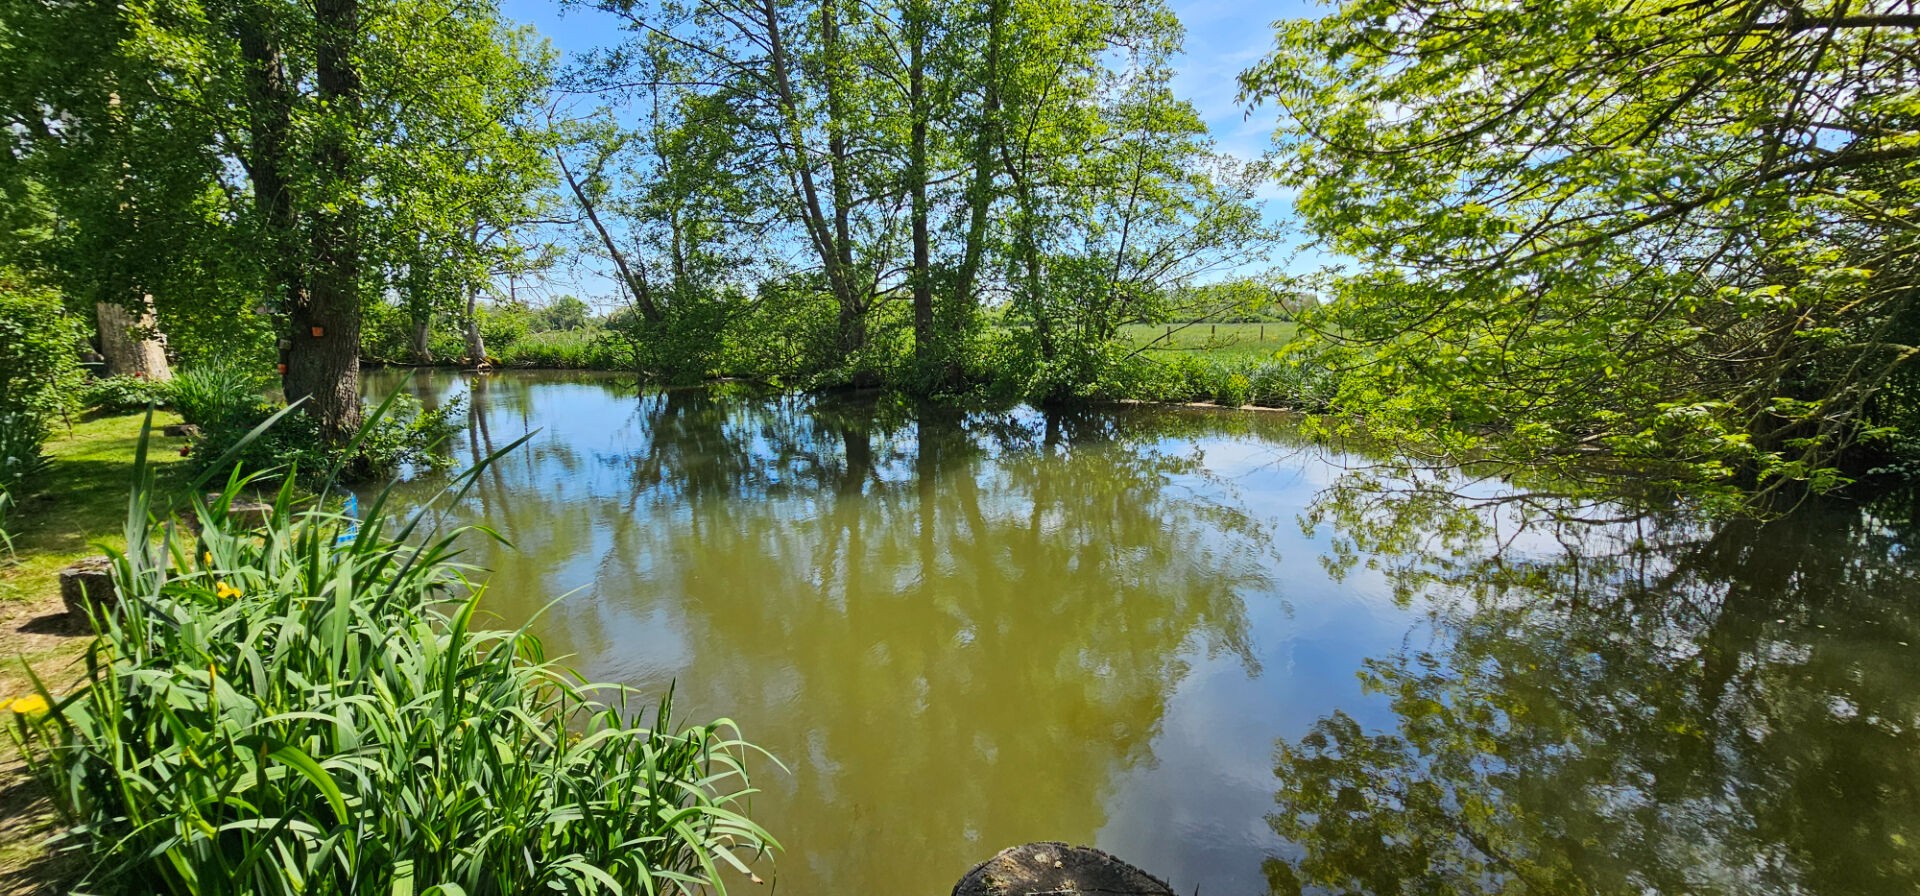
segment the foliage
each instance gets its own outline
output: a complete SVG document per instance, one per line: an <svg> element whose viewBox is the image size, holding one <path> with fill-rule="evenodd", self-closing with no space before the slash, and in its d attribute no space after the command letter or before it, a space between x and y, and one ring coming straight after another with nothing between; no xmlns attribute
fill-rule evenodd
<svg viewBox="0 0 1920 896"><path fill-rule="evenodd" d="M0 495L18 495L22 486L44 467L41 447L46 438L51 417L68 410L73 388L82 375L75 359L79 335L75 322L64 312L54 291L35 285L10 268L0 267Z"/></svg>
<svg viewBox="0 0 1920 896"><path fill-rule="evenodd" d="M1196 111L1169 89L1181 28L1164 4L1001 0L972 4L782 0L747 9L704 0L692 3L578 2L622 25L623 41L577 67L571 85L609 105L573 126L559 163L582 216L582 249L607 260L641 325L627 327L641 370L671 379L703 375L715 326L727 331L724 367L769 379L823 386L887 384L923 395L963 393L971 373L995 366L972 353L1007 348L982 338L981 309L992 298L1008 298L1032 332L1050 399L1078 394L1125 323L1159 320L1183 305L1217 297L1177 290L1218 271L1257 265L1272 240L1252 201L1265 169L1215 152Z"/></svg>
<svg viewBox="0 0 1920 896"><path fill-rule="evenodd" d="M548 51L502 18L496 4L424 0L357 0L292 6L263 0L229 3L52 4L4 0L0 108L8 164L0 170L0 193L26 198L17 228L31 234L22 258L81 302L138 300L150 294L190 364L224 358L267 363L276 336L286 357L285 390L323 420L322 436L338 442L353 431L361 306L391 292L410 302L409 316L455 311L498 272L526 264L527 249L512 231L535 209L547 173L539 131L530 125L547 85Z"/></svg>
<svg viewBox="0 0 1920 896"><path fill-rule="evenodd" d="M186 422L205 427L250 417L263 420L264 415L258 415L255 410L264 404L263 394L268 385L266 378L255 373L247 366L236 362L218 361L179 371L166 385L165 391L171 405Z"/></svg>
<svg viewBox="0 0 1920 896"><path fill-rule="evenodd" d="M542 331L573 331L586 328L593 323L594 316L591 308L578 298L571 295L562 295L535 310Z"/></svg>
<svg viewBox="0 0 1920 896"><path fill-rule="evenodd" d="M748 791L745 746L725 720L675 731L667 698L644 725L629 710L630 693L616 686L587 684L548 660L527 631L482 631L473 625L481 597L451 560L459 533L426 541L411 538L419 519L394 527L375 510L363 524L316 507L300 508L283 488L265 527L249 531L226 512L250 481L236 474L216 501L193 501L198 537L152 522L168 514L138 477L127 523L129 551L113 558L121 610L97 612L86 686L60 699L45 690L14 718L36 769L50 778L73 825L62 845L88 860L84 889L178 893L521 893L550 888L583 893L723 889L721 864L740 868L773 841L735 808Z"/></svg>
<svg viewBox="0 0 1920 896"><path fill-rule="evenodd" d="M0 413L0 493L15 493L44 469L46 461L41 449L47 434L45 425L37 418L16 411Z"/></svg>
<svg viewBox="0 0 1920 896"><path fill-rule="evenodd" d="M1360 262L1316 319L1323 341L1350 348L1336 405L1386 430L1521 460L1582 455L1602 447L1628 459L1683 462L1662 475L1713 484L1743 473L1766 485L1798 480L1820 489L1843 482L1836 459L1863 440L1920 424L1912 404L1880 402L1882 388L1914 377L1916 232L1911 219L1920 183L1919 100L1908 75L1918 47L1912 17L1842 2L1711 0L1652 11L1625 0L1511 6L1450 0L1349 0L1323 19L1282 22L1277 52L1242 76L1247 96L1276 101L1285 111L1279 136L1301 218L1327 246ZM1490 445L1480 434L1508 426L1510 438Z"/></svg>
<svg viewBox="0 0 1920 896"><path fill-rule="evenodd" d="M189 453L191 469L201 474L219 467L236 466L248 474L290 477L312 487L322 487L334 477L351 483L390 477L406 468L436 469L448 462L447 445L463 409L457 400L427 410L409 394L397 393L388 399L389 411L365 423L356 438L338 447L321 438L318 422L303 414L284 419L263 433L254 431L283 411L263 401L232 405L234 415L207 423Z"/></svg>
<svg viewBox="0 0 1920 896"><path fill-rule="evenodd" d="M119 375L87 380L77 392L77 401L83 407L94 409L106 414L117 415L145 409L151 406L168 406L172 392L167 383L130 375Z"/></svg>
<svg viewBox="0 0 1920 896"><path fill-rule="evenodd" d="M494 352L501 366L516 368L555 369L632 369L632 364L623 359L610 334L597 329L557 330L534 333Z"/></svg>
<svg viewBox="0 0 1920 896"><path fill-rule="evenodd" d="M57 292L32 282L16 270L0 266L0 412L40 427L51 417L68 409L72 390L81 377L76 355L81 340L78 323L64 311Z"/></svg>

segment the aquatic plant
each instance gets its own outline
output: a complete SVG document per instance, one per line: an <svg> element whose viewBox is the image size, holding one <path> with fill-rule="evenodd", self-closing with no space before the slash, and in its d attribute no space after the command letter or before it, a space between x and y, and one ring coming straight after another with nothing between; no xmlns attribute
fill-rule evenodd
<svg viewBox="0 0 1920 896"><path fill-rule="evenodd" d="M755 752L726 720L675 729L669 692L645 719L624 687L586 683L548 658L529 630L489 631L476 626L483 590L454 559L461 532L429 536L419 514L403 524L385 519L380 498L358 522L283 485L259 528L227 510L256 480L235 471L215 497L188 500L195 527L179 527L155 494L143 433L126 527L128 551L112 556L118 607L96 606L83 686L63 697L35 679L45 712L16 716L15 732L70 825L57 846L83 860L82 891L199 894L514 894L541 891L666 893L724 890L722 867L742 871L774 841L739 810L751 790L744 761ZM455 499L473 483L484 462L448 485Z"/></svg>

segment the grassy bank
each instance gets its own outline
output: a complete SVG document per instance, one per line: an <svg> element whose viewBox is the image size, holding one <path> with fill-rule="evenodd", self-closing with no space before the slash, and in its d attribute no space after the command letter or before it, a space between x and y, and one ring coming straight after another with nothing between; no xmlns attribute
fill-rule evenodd
<svg viewBox="0 0 1920 896"><path fill-rule="evenodd" d="M101 553L101 546L123 547L128 491L144 413L75 419L71 428L57 427L45 448L49 463L7 518L14 545L10 555L0 550L0 700L11 700L32 690L22 664L30 665L57 690L80 676L77 660L91 632L67 618L58 594L58 571L71 563ZM43 845L57 824L42 783L28 774L10 738L0 738L0 893L56 893L73 868L53 861ZM165 412L157 414L149 460L162 487L178 487L183 439L160 436L158 427L178 420Z"/></svg>
<svg viewBox="0 0 1920 896"><path fill-rule="evenodd" d="M1298 333L1297 325L1290 322L1266 323L1176 323L1157 325L1130 325L1122 329L1122 338L1129 344L1152 352L1189 354L1218 361L1266 361L1295 339Z"/></svg>
<svg viewBox="0 0 1920 896"><path fill-rule="evenodd" d="M64 566L99 553L99 543L122 548L121 534L126 513L127 493L144 412L74 420L71 431L58 426L44 449L50 461L45 472L33 480L18 507L12 508L7 521L13 536L13 557L0 559L0 605L57 601L57 572ZM177 483L184 439L161 436L160 427L180 421L177 416L165 411L156 413L149 459L163 492ZM9 646L0 642L0 651L12 656Z"/></svg>

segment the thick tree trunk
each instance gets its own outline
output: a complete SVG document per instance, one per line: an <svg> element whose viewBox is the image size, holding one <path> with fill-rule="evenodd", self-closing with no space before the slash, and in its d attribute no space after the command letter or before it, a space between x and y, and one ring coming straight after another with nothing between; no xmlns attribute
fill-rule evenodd
<svg viewBox="0 0 1920 896"><path fill-rule="evenodd" d="M234 21L235 34L245 60L249 139L243 158L252 187L256 215L260 223L260 251L266 262L273 309L282 312L306 302L306 282L296 243L298 223L286 169L291 140L293 93L279 36L270 29L261 10L251 9Z"/></svg>
<svg viewBox="0 0 1920 896"><path fill-rule="evenodd" d="M308 399L308 411L319 424L323 437L336 445L352 439L362 419L358 381L361 328L358 179L353 136L359 114L361 86L353 51L358 35L358 0L314 0L317 37L315 74L319 96L331 114L316 142L316 160L325 201L317 202L313 214L313 287L307 301L290 309L291 339L284 382L287 399Z"/></svg>
<svg viewBox="0 0 1920 896"><path fill-rule="evenodd" d="M129 375L157 381L171 380L171 370L165 354L164 339L158 332L149 298L138 315L117 303L96 303L96 316L101 350L109 375Z"/></svg>

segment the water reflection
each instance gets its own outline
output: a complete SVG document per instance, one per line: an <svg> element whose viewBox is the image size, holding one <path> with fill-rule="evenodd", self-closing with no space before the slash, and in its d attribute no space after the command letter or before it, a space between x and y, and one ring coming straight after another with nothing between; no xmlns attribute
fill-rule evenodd
<svg viewBox="0 0 1920 896"><path fill-rule="evenodd" d="M1332 567L1385 569L1400 600L1428 609L1434 637L1367 660L1361 673L1367 690L1390 701L1393 718L1371 726L1337 710L1279 746L1273 830L1293 844L1266 864L1272 892L1455 893L1910 893L1920 889L1920 742L1914 733L1920 721L1920 576L1900 529L1859 508L1815 507L1772 525L1741 521L1702 525L1673 513L1606 521L1616 508L1462 493L1447 481L1418 486L1361 479L1324 495L1312 518L1343 534Z"/></svg>
<svg viewBox="0 0 1920 896"><path fill-rule="evenodd" d="M478 456L524 431L530 404L540 426L559 428L498 463L456 517L488 521L515 543L511 555L476 545L473 561L492 569L487 608L517 623L569 588L583 589L548 609L539 630L553 652L575 654L585 673L657 690L676 680L681 710L695 716L728 713L792 772L765 775L753 812L786 843L778 878L799 892L939 891L973 862L1008 844L1034 839L1096 840L1114 783L1135 767L1150 766L1170 699L1196 661L1223 656L1254 676L1246 595L1271 593L1278 560L1265 522L1204 484L1212 476L1191 444L1161 444L1165 430L1148 417L1092 413L915 413L901 405L782 396L748 401L704 391L640 391L542 381L537 402L526 401L527 382L479 379L469 393L468 452ZM891 858L859 857L869 847Z"/></svg>
<svg viewBox="0 0 1920 896"><path fill-rule="evenodd" d="M460 447L471 458L538 433L499 462L446 520L494 526L513 547L472 540L468 560L492 570L485 607L512 625L536 616L535 632L589 675L657 692L675 683L686 716L731 715L791 771L765 770L752 812L784 841L775 885L797 892L943 892L973 862L1006 845L1039 838L1094 842L1201 893L1906 893L1920 885L1920 742L1920 587L1908 529L1853 507L1815 507L1775 524L1699 522L1678 507L1628 510L1444 473L1378 468L1366 454L1316 448L1279 417L1137 409L1061 413L929 411L883 402L646 389L603 375L422 378L412 386L428 403L464 395L472 405Z"/></svg>

